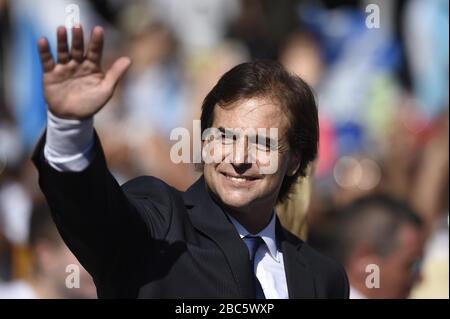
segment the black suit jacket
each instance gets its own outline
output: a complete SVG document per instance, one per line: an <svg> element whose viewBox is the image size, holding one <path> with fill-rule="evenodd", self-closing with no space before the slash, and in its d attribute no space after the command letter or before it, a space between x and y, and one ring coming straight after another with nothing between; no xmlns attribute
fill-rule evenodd
<svg viewBox="0 0 450 319"><path fill-rule="evenodd" d="M59 232L67 245L93 277L100 298L255 298L253 278L246 245L220 207L209 195L203 176L185 192L180 192L155 177L140 177L127 182L121 188L108 170L100 143L97 137L94 148L95 156L93 162L82 172L58 172L48 165L43 155L45 140L43 136L32 158L39 171L39 184L46 197ZM330 259L321 255L305 243L284 229L277 220L276 233L279 246L283 252L289 298L347 298L349 291L347 277L342 267Z"/></svg>

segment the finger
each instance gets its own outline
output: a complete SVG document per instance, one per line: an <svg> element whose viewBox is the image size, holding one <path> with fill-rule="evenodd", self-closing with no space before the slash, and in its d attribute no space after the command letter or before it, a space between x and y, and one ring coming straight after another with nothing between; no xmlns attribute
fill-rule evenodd
<svg viewBox="0 0 450 319"><path fill-rule="evenodd" d="M54 67L54 63L52 55L50 51L50 47L47 39L45 38L40 38L38 41L38 49L41 63L43 71L46 72L50 72Z"/></svg>
<svg viewBox="0 0 450 319"><path fill-rule="evenodd" d="M58 63L62 63L64 64L69 62L70 58L69 52L68 49L67 36L67 32L65 27L62 26L57 28L57 57Z"/></svg>
<svg viewBox="0 0 450 319"><path fill-rule="evenodd" d="M72 59L73 59L79 62L82 62L84 57L84 44L83 31L81 25L72 28L72 43L71 54L70 52Z"/></svg>
<svg viewBox="0 0 450 319"><path fill-rule="evenodd" d="M103 83L108 89L111 89L115 87L119 81L123 76L131 64L131 60L127 57L122 57L117 60L114 63L111 67L106 73Z"/></svg>
<svg viewBox="0 0 450 319"><path fill-rule="evenodd" d="M101 60L103 47L104 37L104 33L103 28L102 28L98 26L92 30L91 37L88 47L87 55L87 59L89 60L100 67Z"/></svg>

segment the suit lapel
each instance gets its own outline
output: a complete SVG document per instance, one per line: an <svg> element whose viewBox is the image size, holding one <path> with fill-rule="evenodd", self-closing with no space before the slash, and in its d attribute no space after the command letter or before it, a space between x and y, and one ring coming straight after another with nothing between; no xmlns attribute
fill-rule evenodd
<svg viewBox="0 0 450 319"><path fill-rule="evenodd" d="M241 294L242 298L255 298L253 280L253 276L249 260L248 250L245 244L234 227L218 204L212 199L206 187L203 175L199 180L192 185L183 195L185 205L189 208L189 213L191 221L194 227L215 242L224 254L237 285Z"/></svg>
<svg viewBox="0 0 450 319"><path fill-rule="evenodd" d="M291 299L302 299L315 298L315 290L312 271L307 263L302 259L302 246L303 242L287 232L281 225L277 217L276 230L277 236L282 250L289 297Z"/></svg>

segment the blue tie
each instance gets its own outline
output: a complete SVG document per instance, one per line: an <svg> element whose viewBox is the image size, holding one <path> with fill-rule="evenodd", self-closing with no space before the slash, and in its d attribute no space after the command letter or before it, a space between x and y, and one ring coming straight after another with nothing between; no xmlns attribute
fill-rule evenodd
<svg viewBox="0 0 450 319"><path fill-rule="evenodd" d="M255 273L255 256L256 252L261 244L265 243L264 242L261 237L257 237L248 235L243 238L246 244L249 251L250 261L255 284L256 298L257 299L265 299L265 296L263 290L259 281Z"/></svg>

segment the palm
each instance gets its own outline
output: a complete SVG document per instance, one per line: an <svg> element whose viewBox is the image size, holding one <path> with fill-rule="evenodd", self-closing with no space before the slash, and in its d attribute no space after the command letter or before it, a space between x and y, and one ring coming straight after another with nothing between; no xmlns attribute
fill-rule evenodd
<svg viewBox="0 0 450 319"><path fill-rule="evenodd" d="M44 95L47 102L52 111L56 113L72 113L77 112L82 117L88 116L93 113L97 112L99 108L106 103L113 91L106 90L101 84L104 78L104 74L99 70L90 70L82 71L83 65L75 65L71 70L69 66L64 66L57 71L53 71L44 75L43 84L44 82Z"/></svg>
<svg viewBox="0 0 450 319"><path fill-rule="evenodd" d="M43 81L44 95L50 111L56 115L61 117L82 119L93 115L105 105L112 95L116 84L129 66L130 62L128 58L122 58L116 61L112 67L105 74L100 67L103 42L103 32L101 28L94 28L86 55L84 52L82 28L73 29L72 49L69 55L66 32L64 28L59 28L57 33L58 41L58 64L54 63L49 50L48 43L44 38L39 41L39 47L42 64L44 70Z"/></svg>

